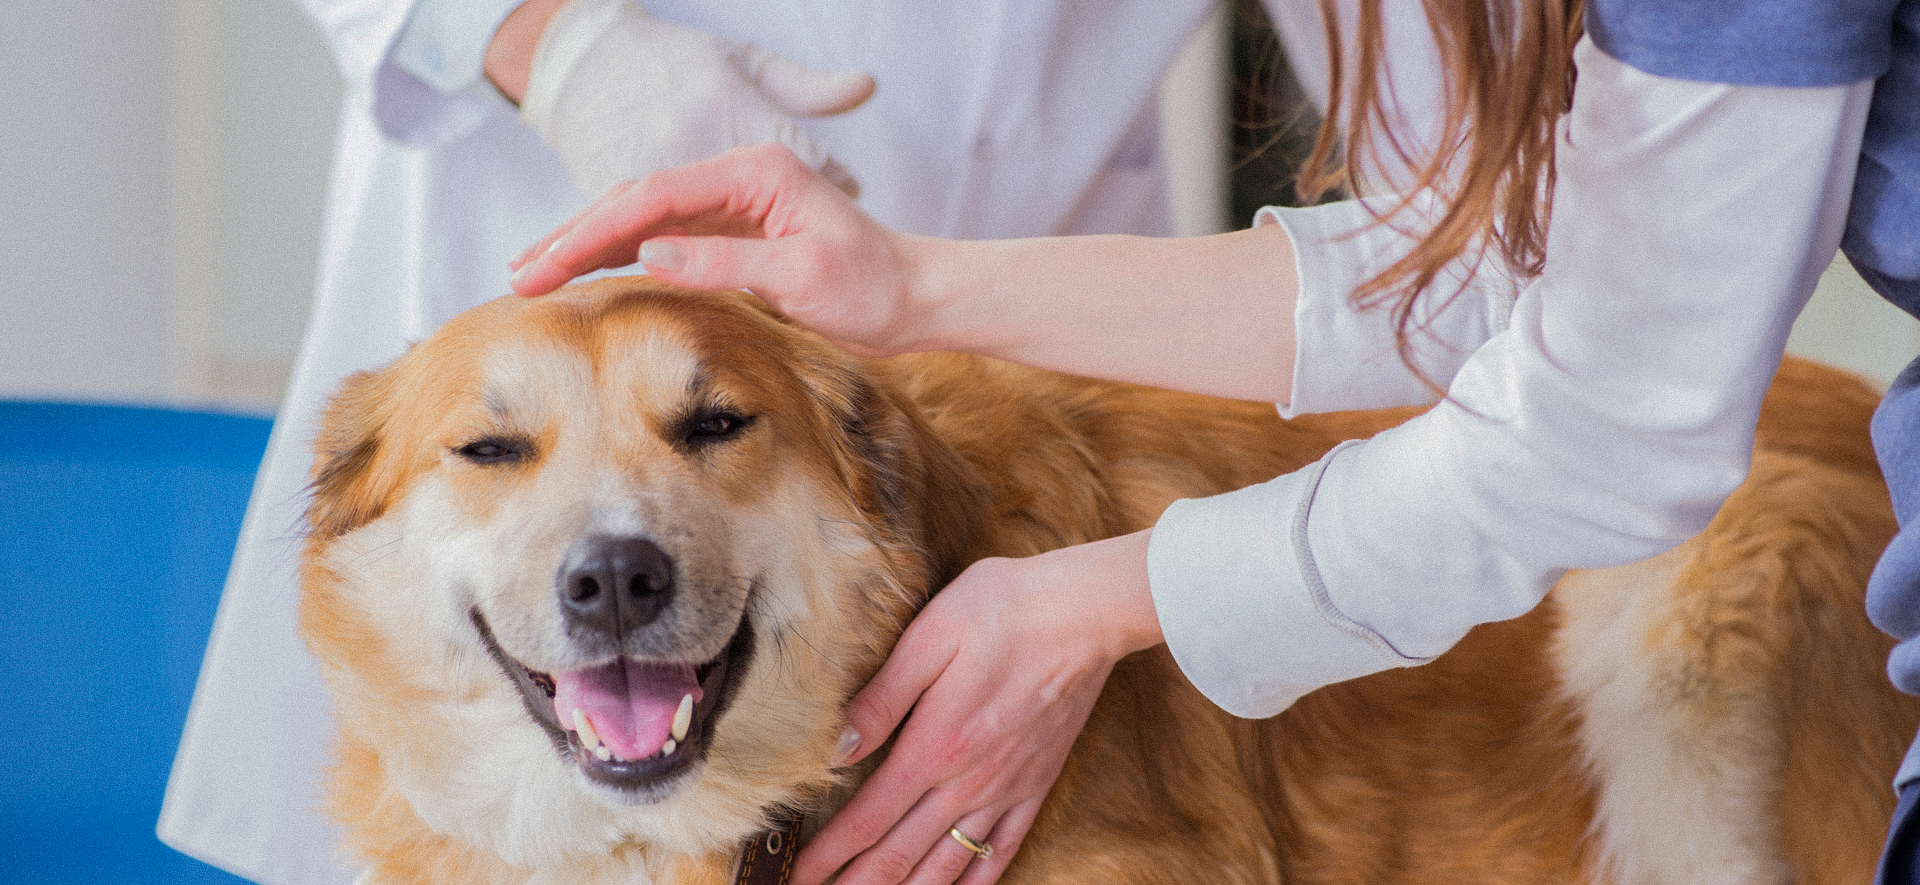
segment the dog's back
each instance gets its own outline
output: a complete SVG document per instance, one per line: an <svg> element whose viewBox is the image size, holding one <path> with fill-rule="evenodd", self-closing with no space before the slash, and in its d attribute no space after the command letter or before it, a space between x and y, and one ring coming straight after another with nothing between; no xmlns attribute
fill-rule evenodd
<svg viewBox="0 0 1920 885"><path fill-rule="evenodd" d="M1650 563L1571 575L1537 611L1511 622L1482 626L1436 663L1327 687L1270 721L1236 721L1191 690L1163 648L1121 665L1007 881L1158 881L1190 875L1209 882L1856 882L1869 880L1892 803L1888 783L1920 710L1888 685L1881 669L1891 642L1864 619L1864 580L1894 525L1866 432L1876 394L1844 372L1789 358L1764 406L1752 474L1703 535ZM897 359L891 370L937 431L990 479L1001 514L969 555L1020 555L1147 527L1173 499L1227 491L1301 467L1341 440L1369 435L1410 417L1411 411L1354 413L1281 421L1270 405L1230 402L1056 376L964 357L941 355Z"/></svg>

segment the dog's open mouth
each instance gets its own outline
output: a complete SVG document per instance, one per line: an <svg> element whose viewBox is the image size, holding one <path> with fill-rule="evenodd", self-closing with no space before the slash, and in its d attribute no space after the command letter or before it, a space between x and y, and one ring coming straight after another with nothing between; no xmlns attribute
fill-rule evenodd
<svg viewBox="0 0 1920 885"><path fill-rule="evenodd" d="M751 632L744 617L728 646L714 659L699 665L650 663L622 656L599 666L550 674L530 669L504 652L481 614L476 608L470 616L490 654L519 689L528 712L547 731L556 748L592 781L637 794L643 801L704 757L712 721L728 701L751 652Z"/></svg>

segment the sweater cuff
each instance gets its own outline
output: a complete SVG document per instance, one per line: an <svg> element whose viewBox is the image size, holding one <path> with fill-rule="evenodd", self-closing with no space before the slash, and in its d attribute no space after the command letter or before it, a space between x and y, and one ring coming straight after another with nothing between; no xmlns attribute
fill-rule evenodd
<svg viewBox="0 0 1920 885"><path fill-rule="evenodd" d="M1347 443L1301 471L1225 495L1176 502L1160 518L1149 540L1149 580L1162 630L1173 656L1189 680L1212 702L1238 717L1260 718L1276 715L1315 688L1376 672L1426 662L1399 654L1378 634L1339 611L1328 596L1307 542L1307 521L1315 491L1328 463L1356 443Z"/></svg>
<svg viewBox="0 0 1920 885"><path fill-rule="evenodd" d="M1364 309L1353 302L1354 291L1409 252L1434 219L1439 203L1424 192L1403 211L1383 223L1376 214L1393 211L1399 198L1351 200L1305 208L1264 207L1255 217L1254 226L1279 225L1287 234L1294 250L1299 291L1295 309L1296 340L1293 384L1288 402L1281 407L1282 416L1432 404L1470 354L1507 324L1519 287L1496 256L1465 255L1445 268L1418 301L1407 325L1407 355L1401 355L1400 331L1387 304Z"/></svg>

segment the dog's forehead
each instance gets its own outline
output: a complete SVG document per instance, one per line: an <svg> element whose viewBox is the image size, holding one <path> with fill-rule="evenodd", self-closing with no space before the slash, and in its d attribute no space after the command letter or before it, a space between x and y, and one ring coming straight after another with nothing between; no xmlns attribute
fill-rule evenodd
<svg viewBox="0 0 1920 885"><path fill-rule="evenodd" d="M702 386L706 374L697 340L680 329L663 326L628 326L590 331L585 334L529 334L498 343L484 350L479 381L483 400L492 411L522 411L534 408L579 408L585 395L604 405L626 404L650 411L675 410Z"/></svg>
<svg viewBox="0 0 1920 885"><path fill-rule="evenodd" d="M583 302L560 302L514 315L494 330L497 336L479 351L479 391L488 409L497 412L579 407L581 397L590 397L602 407L666 416L684 412L695 401L762 399L771 388L789 381L790 370L773 355L775 324L763 316L708 298L652 295Z"/></svg>

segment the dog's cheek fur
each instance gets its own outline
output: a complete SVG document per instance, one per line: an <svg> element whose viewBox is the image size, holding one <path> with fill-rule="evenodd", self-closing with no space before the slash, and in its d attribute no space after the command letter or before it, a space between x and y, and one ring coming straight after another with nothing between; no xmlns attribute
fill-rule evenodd
<svg viewBox="0 0 1920 885"><path fill-rule="evenodd" d="M364 820L377 813L379 803L401 798L427 829L470 845L488 845L501 859L518 867L563 867L581 858L607 855L621 840L621 829L607 807L580 799L586 788L559 758L544 733L530 722L519 697L508 685L445 593L458 582L436 566L444 550L416 550L405 539L427 536L406 518L434 510L430 500L405 502L391 514L337 540L309 572L308 638L325 661L353 663L327 667L345 730L341 766L376 765L392 794L359 795L351 786L361 777L339 776L330 803L342 818Z"/></svg>

